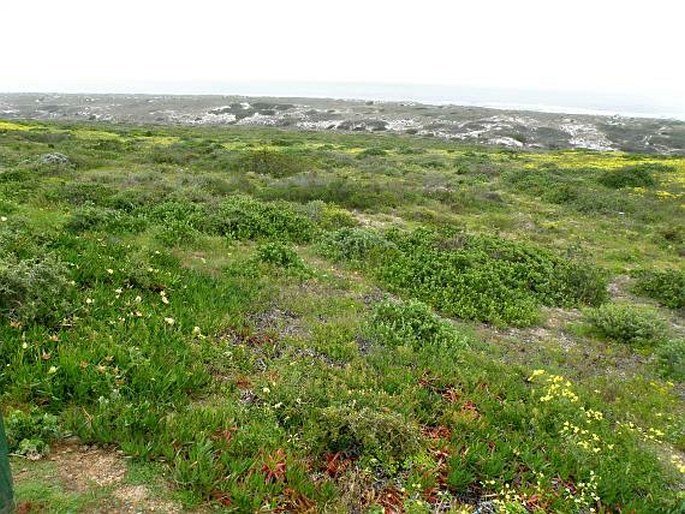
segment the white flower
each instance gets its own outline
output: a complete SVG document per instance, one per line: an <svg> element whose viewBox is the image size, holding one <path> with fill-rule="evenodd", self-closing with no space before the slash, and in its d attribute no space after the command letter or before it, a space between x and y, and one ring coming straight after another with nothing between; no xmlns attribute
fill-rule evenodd
<svg viewBox="0 0 685 514"><path fill-rule="evenodd" d="M2 222L6 222L8 218L4 216L2 216L1 218L0 216L0 221Z"/></svg>
<svg viewBox="0 0 685 514"><path fill-rule="evenodd" d="M114 270L112 269L108 269L106 270L108 274L112 275L114 272Z"/></svg>
<svg viewBox="0 0 685 514"><path fill-rule="evenodd" d="M176 323L175 322L174 318L169 317L165 317L164 320L168 325L172 326Z"/></svg>
<svg viewBox="0 0 685 514"><path fill-rule="evenodd" d="M51 366L48 371L48 374L54 374L56 373L58 368L55 366Z"/></svg>
<svg viewBox="0 0 685 514"><path fill-rule="evenodd" d="M94 303L94 300L90 298L87 298L86 300L86 304L90 305L90 304Z"/></svg>

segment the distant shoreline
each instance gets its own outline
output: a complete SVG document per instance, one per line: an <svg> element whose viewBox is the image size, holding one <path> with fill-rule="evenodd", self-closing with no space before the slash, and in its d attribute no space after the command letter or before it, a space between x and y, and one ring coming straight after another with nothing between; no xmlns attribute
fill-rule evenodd
<svg viewBox="0 0 685 514"><path fill-rule="evenodd" d="M240 96L253 97L330 99L335 100L388 102L408 102L439 106L448 105L557 114L631 117L685 121L685 108L660 100L658 105L651 99L599 93L525 90L409 84L315 83L292 83L246 82L224 83L219 82L161 83L123 83L70 85L66 84L43 90L3 91L4 94L150 95L155 96Z"/></svg>

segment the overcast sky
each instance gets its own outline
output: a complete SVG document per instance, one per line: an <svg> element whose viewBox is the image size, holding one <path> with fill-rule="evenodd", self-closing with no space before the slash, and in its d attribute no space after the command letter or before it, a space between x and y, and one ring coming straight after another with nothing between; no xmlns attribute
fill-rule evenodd
<svg viewBox="0 0 685 514"><path fill-rule="evenodd" d="M648 2L601 0L436 1L334 0L229 1L83 0L3 0L0 9L2 28L0 91L125 91L154 89L156 84L190 83L235 82L369 82L448 85L605 93L640 97L675 105L685 113L685 68L683 64L685 3L678 0L652 0Z"/></svg>

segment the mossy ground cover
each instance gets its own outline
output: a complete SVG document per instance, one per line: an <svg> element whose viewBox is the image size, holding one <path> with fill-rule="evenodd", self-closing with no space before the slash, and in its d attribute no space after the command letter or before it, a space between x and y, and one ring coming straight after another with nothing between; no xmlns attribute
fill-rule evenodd
<svg viewBox="0 0 685 514"><path fill-rule="evenodd" d="M1 122L0 127L0 398L19 474L18 497L35 508L90 511L114 501L105 489L78 495L47 483L55 467L27 460L47 455L67 437L118 452L153 482L162 480L185 510L382 512L678 512L683 503L685 424L683 420L682 299L685 159L591 152L524 152L461 146L433 139L257 130Z"/></svg>

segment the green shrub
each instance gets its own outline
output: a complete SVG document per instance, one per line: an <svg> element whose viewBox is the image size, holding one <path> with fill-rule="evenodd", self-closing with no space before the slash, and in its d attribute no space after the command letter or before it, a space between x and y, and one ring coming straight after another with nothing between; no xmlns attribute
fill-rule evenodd
<svg viewBox="0 0 685 514"><path fill-rule="evenodd" d="M385 464L391 465L403 462L419 449L419 428L396 412L382 412L366 407L358 408L348 405L342 406L332 406L321 409L317 416L316 442L320 452L342 453L351 457L369 457L374 458Z"/></svg>
<svg viewBox="0 0 685 514"><path fill-rule="evenodd" d="M408 345L418 349L424 346L446 346L456 348L462 348L467 346L467 340L455 328L450 322L441 319L424 303L414 300L406 302L385 301L376 305L367 324L367 332L373 340L385 345L392 346Z"/></svg>
<svg viewBox="0 0 685 514"><path fill-rule="evenodd" d="M613 341L634 346L652 346L664 340L667 333L667 324L655 309L629 304L609 303L594 309L590 309L585 312L585 316L599 335Z"/></svg>
<svg viewBox="0 0 685 514"><path fill-rule="evenodd" d="M633 273L636 280L634 291L654 299L666 306L673 309L677 309L685 307L685 272L680 270L672 269L665 270L639 270Z"/></svg>
<svg viewBox="0 0 685 514"><path fill-rule="evenodd" d="M282 202L263 202L248 196L235 195L218 204L201 204L188 201L168 201L145 210L145 216L153 222L170 227L179 227L184 226L183 230L197 231L201 233L226 236L241 240L272 239L297 242L308 242L314 234L315 226L309 218L299 212L290 204Z"/></svg>
<svg viewBox="0 0 685 514"><path fill-rule="evenodd" d="M115 192L107 186L95 183L67 182L58 186L52 184L45 190L44 194L47 200L66 202L75 206L80 206L85 204L104 205Z"/></svg>
<svg viewBox="0 0 685 514"><path fill-rule="evenodd" d="M357 154L357 158L362 159L369 157L378 157L385 156L388 154L387 150L377 147L372 148L368 148L363 150Z"/></svg>
<svg viewBox="0 0 685 514"><path fill-rule="evenodd" d="M44 251L42 248L51 238L49 231L43 230L39 232L32 228L30 221L22 216L13 215L7 222L0 223L0 257L12 256L19 258L32 258L36 255Z"/></svg>
<svg viewBox="0 0 685 514"><path fill-rule="evenodd" d="M242 170L264 175L269 175L275 177L284 177L293 175L306 170L311 163L302 157L293 155L284 151L263 148L246 151L238 160L238 168Z"/></svg>
<svg viewBox="0 0 685 514"><path fill-rule="evenodd" d="M386 182L351 180L345 176L316 174L312 173L284 179L269 185L260 192L260 196L266 199L280 199L294 202L305 203L318 200L343 206L347 208L378 211L388 207L394 207L419 201L421 197L421 192L399 181L390 181Z"/></svg>
<svg viewBox="0 0 685 514"><path fill-rule="evenodd" d="M388 240L375 231L362 228L351 227L347 227L325 234L319 241L317 247L318 252L323 256L336 261L344 261L361 262L374 257L379 257L386 251L394 247Z"/></svg>
<svg viewBox="0 0 685 514"><path fill-rule="evenodd" d="M209 214L209 222L215 232L240 240L251 239L273 239L300 243L307 242L312 238L315 228L311 220L299 213L289 204L281 202L262 202L246 196L233 196L218 206L218 208Z"/></svg>
<svg viewBox="0 0 685 514"><path fill-rule="evenodd" d="M315 200L309 202L302 207L302 211L320 228L324 230L334 230L346 227L354 227L359 223L350 212L346 210L319 200Z"/></svg>
<svg viewBox="0 0 685 514"><path fill-rule="evenodd" d="M660 372L664 378L681 382L685 381L685 339L671 339L659 346L656 350L656 354Z"/></svg>
<svg viewBox="0 0 685 514"><path fill-rule="evenodd" d="M599 183L609 188L618 189L626 187L650 187L656 185L657 182L654 176L655 172L667 170L670 169L665 166L654 164L639 164L641 165L627 166L614 170L606 170L598 179Z"/></svg>
<svg viewBox="0 0 685 514"><path fill-rule="evenodd" d="M89 205L75 209L66 223L64 228L73 233L82 233L88 231L129 232L139 232L145 228L145 220L117 210Z"/></svg>
<svg viewBox="0 0 685 514"><path fill-rule="evenodd" d="M395 232L389 234L389 239L397 246L397 251L386 253L380 265L376 266L376 276L398 293L421 300L444 313L467 319L522 325L531 325L539 320L539 305L571 307L586 304L598 304L606 299L606 278L600 270L572 259L562 258L542 249L523 243L508 241L497 237L456 234L421 229L409 233Z"/></svg>
<svg viewBox="0 0 685 514"><path fill-rule="evenodd" d="M477 236L421 229L410 232L390 231L384 236L373 230L358 228L346 228L324 235L319 242L318 251L322 256L338 261L347 261L368 267L375 276L399 294L418 299L447 314L469 319L523 325L538 322L540 305L559 306L598 305L607 300L607 277L603 271L578 258L563 258L531 245L489 236Z"/></svg>
<svg viewBox="0 0 685 514"><path fill-rule="evenodd" d="M29 260L19 260L8 258L0 261L0 313L15 319L26 322L38 322L51 323L61 320L66 313L70 304L71 288L69 281L69 272L64 264L52 256L47 256L41 259Z"/></svg>
<svg viewBox="0 0 685 514"><path fill-rule="evenodd" d="M61 435L57 417L48 413L43 412L37 408L32 408L28 414L19 410L11 411L5 420L7 441L10 452L28 457L32 459L39 458L49 451L49 443Z"/></svg>
<svg viewBox="0 0 685 514"><path fill-rule="evenodd" d="M258 247L257 252L257 257L260 262L278 267L284 269L305 271L306 265L292 247L281 242L268 242Z"/></svg>
<svg viewBox="0 0 685 514"><path fill-rule="evenodd" d="M158 227L154 237L164 245L170 247L175 247L183 244L190 245L197 241L198 237L202 234L186 220L172 220Z"/></svg>

